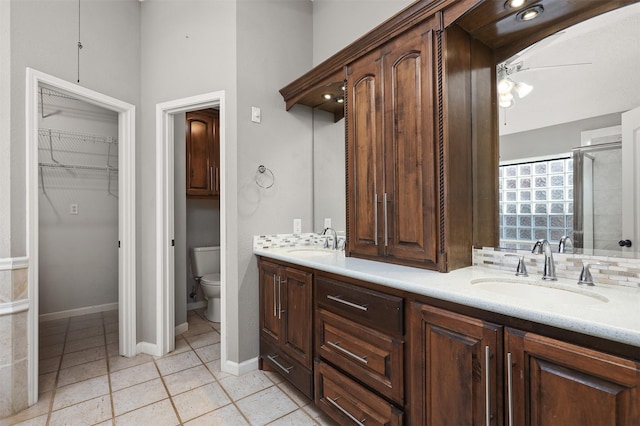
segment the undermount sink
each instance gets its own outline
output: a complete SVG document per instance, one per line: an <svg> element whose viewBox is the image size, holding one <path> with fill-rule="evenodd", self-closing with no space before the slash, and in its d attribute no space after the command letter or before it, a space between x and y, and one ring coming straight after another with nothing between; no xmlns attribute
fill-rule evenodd
<svg viewBox="0 0 640 426"><path fill-rule="evenodd" d="M586 305L604 303L609 301L605 296L578 288L570 289L553 282L526 280L528 279L492 278L476 279L470 281L473 286L487 291L505 296L521 299L543 299L555 304Z"/></svg>
<svg viewBox="0 0 640 426"><path fill-rule="evenodd" d="M334 250L324 249L320 248L298 248L292 249L287 251L288 254L293 255L299 257L309 257L330 256L338 253Z"/></svg>

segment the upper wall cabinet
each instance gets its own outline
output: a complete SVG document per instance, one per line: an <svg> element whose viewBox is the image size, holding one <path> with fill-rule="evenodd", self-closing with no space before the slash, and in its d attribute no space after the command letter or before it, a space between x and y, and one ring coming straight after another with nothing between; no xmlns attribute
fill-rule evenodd
<svg viewBox="0 0 640 426"><path fill-rule="evenodd" d="M188 197L201 198L219 197L220 151L219 126L219 110L207 109L199 111L187 112L186 117L186 193Z"/></svg>
<svg viewBox="0 0 640 426"><path fill-rule="evenodd" d="M437 27L436 19L431 19L352 63L347 68L347 126L348 190L349 256L382 257L392 261L424 264L433 267L437 264L437 192L438 188L435 157L437 146L434 117L434 31Z"/></svg>

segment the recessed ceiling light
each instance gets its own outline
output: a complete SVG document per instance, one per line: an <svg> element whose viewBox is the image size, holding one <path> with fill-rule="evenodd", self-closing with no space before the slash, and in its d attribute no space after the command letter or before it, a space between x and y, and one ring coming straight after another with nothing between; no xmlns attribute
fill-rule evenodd
<svg viewBox="0 0 640 426"><path fill-rule="evenodd" d="M505 8L517 9L525 4L526 0L508 0L505 4Z"/></svg>
<svg viewBox="0 0 640 426"><path fill-rule="evenodd" d="M541 5L536 5L521 11L515 16L518 21L528 21L536 18L543 13L544 9Z"/></svg>

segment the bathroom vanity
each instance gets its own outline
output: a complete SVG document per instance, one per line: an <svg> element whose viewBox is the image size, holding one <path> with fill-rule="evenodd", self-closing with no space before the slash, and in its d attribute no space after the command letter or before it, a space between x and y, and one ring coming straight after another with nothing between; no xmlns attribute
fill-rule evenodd
<svg viewBox="0 0 640 426"><path fill-rule="evenodd" d="M259 260L261 305L261 367L280 372L340 424L477 424L500 425L523 424L638 424L640 420L640 317L640 289L601 285L585 291L572 280L560 278L557 283L543 283L539 276L517 277L512 273L473 266L446 274L344 256L342 252L317 248L258 248L253 249ZM272 343L272 333L263 327L263 321L281 321L280 337L292 332L296 337L281 338L279 346ZM290 286L306 296L291 294Z"/></svg>

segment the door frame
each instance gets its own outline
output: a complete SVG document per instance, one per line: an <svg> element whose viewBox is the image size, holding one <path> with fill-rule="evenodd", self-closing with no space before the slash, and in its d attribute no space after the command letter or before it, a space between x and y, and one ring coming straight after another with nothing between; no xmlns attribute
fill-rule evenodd
<svg viewBox="0 0 640 426"><path fill-rule="evenodd" d="M135 256L136 238L135 205L135 106L95 91L27 67L26 72L26 97L25 101L26 149L27 236L28 282L29 306L27 335L28 343L28 393L29 405L35 404L38 396L38 370L39 350L38 346L39 320L39 277L38 254L39 246L38 131L38 87L44 84L69 94L82 101L118 113L118 189L119 193L118 206L118 237L120 244L118 260L119 266L118 278L119 342L120 354L128 357L136 355L136 260Z"/></svg>
<svg viewBox="0 0 640 426"><path fill-rule="evenodd" d="M228 168L235 171L235 165L227 163L225 91L223 90L156 104L156 269L156 344L152 354L161 356L175 350L175 256L173 243L174 237L174 119L176 114L214 107L218 107L220 111L220 228L221 283L227 282L227 250L228 246L227 225L227 208L229 201L225 175ZM225 365L227 358L227 329L226 304L227 290L226 285L221 285L221 322L220 326L221 342L221 364Z"/></svg>

